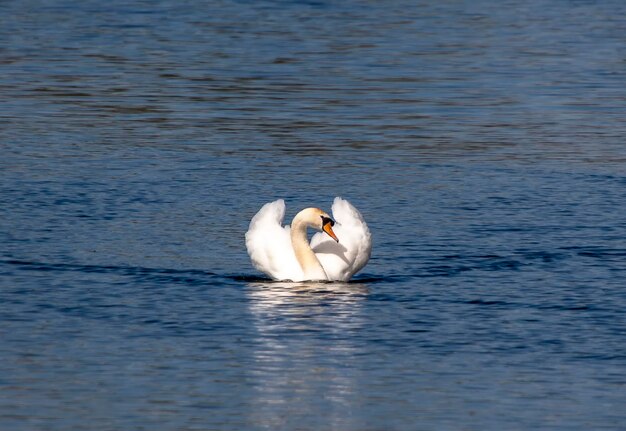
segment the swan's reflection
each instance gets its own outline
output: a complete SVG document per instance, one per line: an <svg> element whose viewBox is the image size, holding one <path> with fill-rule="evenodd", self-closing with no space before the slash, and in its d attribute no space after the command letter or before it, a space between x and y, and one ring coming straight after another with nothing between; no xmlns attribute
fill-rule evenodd
<svg viewBox="0 0 626 431"><path fill-rule="evenodd" d="M368 288L365 284L351 283L311 283L256 282L248 285L247 293L256 333L254 342L253 367L250 371L254 379L255 391L254 408L250 413L252 422L273 429L295 426L303 419L310 424L318 423L325 429L344 429L352 423L350 415L346 415L346 410L351 408L358 394L356 386L359 379L358 369L355 365L355 358L364 348L362 341L364 322L362 311L363 300L368 296Z"/></svg>
<svg viewBox="0 0 626 431"><path fill-rule="evenodd" d="M248 296L252 299L258 300L251 303L253 308L257 306L270 307L283 304L286 305L293 301L313 305L324 302L326 300L333 300L339 303L352 303L357 302L369 293L367 285L362 283L328 282L269 282L254 282L248 284Z"/></svg>

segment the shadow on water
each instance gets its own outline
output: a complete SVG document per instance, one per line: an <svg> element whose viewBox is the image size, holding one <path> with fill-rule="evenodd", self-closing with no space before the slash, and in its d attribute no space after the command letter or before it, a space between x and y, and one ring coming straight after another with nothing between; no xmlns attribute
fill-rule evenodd
<svg viewBox="0 0 626 431"><path fill-rule="evenodd" d="M0 264L4 264L21 271L58 272L70 272L92 274L112 274L124 276L138 277L144 280L154 280L176 282L188 284L203 284L210 280L220 279L224 282L232 281L246 283L250 286L277 291L281 289L299 292L355 292L363 290L367 284L395 281L393 277L364 276L354 279L349 282L277 282L265 277L246 275L218 274L208 270L189 269L151 268L149 267L114 265L98 265L53 263L13 259L9 258L0 260Z"/></svg>
<svg viewBox="0 0 626 431"><path fill-rule="evenodd" d="M52 272L70 272L100 274L111 274L135 277L145 280L155 280L167 282L176 282L188 284L203 284L209 279L217 278L221 276L209 271L189 269L185 270L126 266L104 265L91 265L50 263L10 259L0 261L0 262L14 267L20 270L29 271Z"/></svg>
<svg viewBox="0 0 626 431"><path fill-rule="evenodd" d="M157 280L163 282L174 282L188 284L203 284L210 280L215 281L245 283L254 288L268 290L278 293L282 290L287 290L301 293L354 292L365 289L370 285L406 282L414 278L449 277L473 270L516 270L524 264L520 262L490 257L479 262L458 256L451 257L447 256L445 260L453 261L460 260L464 262L451 262L444 265L438 264L425 266L413 272L381 276L366 274L359 275L347 282L305 282L275 281L265 277L252 275L230 274L219 274L211 271L195 269L154 268L137 266L76 264L54 263L13 259L0 260L0 264L9 265L21 271L60 272L69 272L91 274L111 274L134 277L145 281L150 280Z"/></svg>
<svg viewBox="0 0 626 431"><path fill-rule="evenodd" d="M212 271L193 269L155 268L136 266L73 264L44 262L14 259L9 258L0 260L0 264L8 265L19 271L28 271L60 273L108 274L131 277L144 281L153 281L199 285L205 284L209 281L246 283L251 288L271 294L280 295L285 292L290 292L294 294L362 294L367 293L368 285L378 283L400 281L402 277L385 277L364 275L347 282L281 282L258 276L231 274L218 274Z"/></svg>

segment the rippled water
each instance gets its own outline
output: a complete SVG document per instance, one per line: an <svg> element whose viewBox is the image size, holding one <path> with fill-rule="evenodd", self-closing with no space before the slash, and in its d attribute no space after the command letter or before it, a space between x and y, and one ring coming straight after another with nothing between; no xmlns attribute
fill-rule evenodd
<svg viewBox="0 0 626 431"><path fill-rule="evenodd" d="M624 429L626 398L626 144L626 5L620 1L441 2L141 1L48 1L2 1L0 10L0 428L15 430L449 430ZM350 284L272 283L252 268L242 239L250 219L263 203L285 197L290 218L303 206L329 207L335 195L346 197L366 216L375 240L370 264Z"/></svg>

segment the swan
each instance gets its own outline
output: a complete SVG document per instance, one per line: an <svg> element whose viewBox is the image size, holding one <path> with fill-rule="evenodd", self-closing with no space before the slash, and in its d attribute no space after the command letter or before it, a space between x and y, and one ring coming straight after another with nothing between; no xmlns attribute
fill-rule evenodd
<svg viewBox="0 0 626 431"><path fill-rule="evenodd" d="M281 199L265 204L252 219L245 237L247 250L254 267L275 280L306 281L347 281L357 272L365 266L371 255L371 235L369 229L360 212L345 199L335 197L332 207L333 220L326 212L318 208L305 208L294 217L290 226L282 226L285 213L285 202ZM307 227L313 228L321 232L314 234L309 244L307 237Z"/></svg>

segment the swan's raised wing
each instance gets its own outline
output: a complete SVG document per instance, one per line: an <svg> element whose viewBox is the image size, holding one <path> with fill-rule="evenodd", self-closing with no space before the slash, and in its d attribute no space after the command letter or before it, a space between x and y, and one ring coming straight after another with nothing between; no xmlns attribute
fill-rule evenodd
<svg viewBox="0 0 626 431"><path fill-rule="evenodd" d="M289 226L282 227L285 211L285 201L281 199L264 205L252 219L248 230L245 236L247 249L253 264L259 271L263 272L276 280L296 280L302 278L302 271L296 259L291 243Z"/></svg>
<svg viewBox="0 0 626 431"><path fill-rule="evenodd" d="M338 244L324 233L316 233L311 240L311 245L328 276L330 280L336 280L347 281L357 272L365 266L371 256L371 235L367 225L359 211L346 200L336 196L332 206L332 211L336 224L332 227L339 240Z"/></svg>

